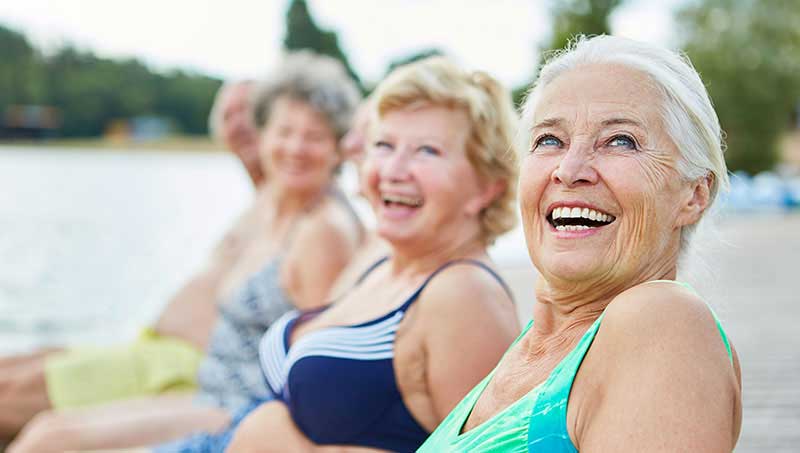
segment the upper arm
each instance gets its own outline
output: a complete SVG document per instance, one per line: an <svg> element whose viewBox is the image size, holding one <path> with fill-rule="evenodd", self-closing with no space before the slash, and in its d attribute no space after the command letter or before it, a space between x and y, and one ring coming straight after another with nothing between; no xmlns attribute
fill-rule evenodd
<svg viewBox="0 0 800 453"><path fill-rule="evenodd" d="M418 311L423 323L427 383L436 414L440 422L470 390L493 369L519 332L518 322L513 304L500 283L484 270L474 266L457 265L447 268L433 279L420 296Z"/></svg>
<svg viewBox="0 0 800 453"><path fill-rule="evenodd" d="M317 307L325 303L331 288L336 279L352 257L358 245L358 233L350 220L322 218L316 216L298 225L298 229L286 256L284 282L287 289L298 308L307 309Z"/></svg>
<svg viewBox="0 0 800 453"><path fill-rule="evenodd" d="M732 451L740 422L740 389L735 371L729 359L714 320L709 310L698 297L681 289L656 285L631 289L619 297L609 307L591 350L595 364L602 362L600 376L583 376L584 380L597 379L600 383L594 391L586 394L575 428L574 437L581 451L709 451Z"/></svg>

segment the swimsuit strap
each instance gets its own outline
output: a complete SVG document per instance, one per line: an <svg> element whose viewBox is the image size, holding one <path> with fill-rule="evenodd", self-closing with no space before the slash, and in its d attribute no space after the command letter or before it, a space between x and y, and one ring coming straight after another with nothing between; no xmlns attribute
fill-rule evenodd
<svg viewBox="0 0 800 453"><path fill-rule="evenodd" d="M420 295L434 277L447 268L457 264L469 264L477 266L485 270L496 280L501 284L513 303L514 299L512 292L500 275L496 273L493 269L479 260L463 258L465 259L457 259L446 262L431 273L419 287L399 309L401 311L405 311Z"/></svg>

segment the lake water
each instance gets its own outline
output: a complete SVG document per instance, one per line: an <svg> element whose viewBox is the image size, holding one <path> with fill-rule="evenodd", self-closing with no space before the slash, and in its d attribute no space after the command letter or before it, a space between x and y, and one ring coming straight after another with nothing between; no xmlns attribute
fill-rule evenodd
<svg viewBox="0 0 800 453"><path fill-rule="evenodd" d="M28 349L40 345L123 339L134 335L138 327L153 319L168 297L202 261L212 245L250 200L251 190L243 171L232 157L223 153L200 153L102 152L73 150L0 147L0 353Z"/></svg>

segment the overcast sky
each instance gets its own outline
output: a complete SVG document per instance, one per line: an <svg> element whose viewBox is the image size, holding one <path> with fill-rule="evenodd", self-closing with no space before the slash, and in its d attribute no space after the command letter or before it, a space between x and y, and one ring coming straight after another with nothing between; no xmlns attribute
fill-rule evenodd
<svg viewBox="0 0 800 453"><path fill-rule="evenodd" d="M106 57L138 57L156 69L183 68L223 78L259 77L278 58L284 33L284 19L288 0L9 0L0 2L0 23L22 32L38 47L47 50L68 42ZM390 61L428 47L441 48L470 68L487 70L511 86L527 81L536 64L536 47L546 39L550 30L549 2L544 0L308 0L309 8L319 25L337 31L341 45L358 73L368 81L379 81ZM652 42L673 45L672 11L682 0L628 0L612 18L612 33Z"/></svg>

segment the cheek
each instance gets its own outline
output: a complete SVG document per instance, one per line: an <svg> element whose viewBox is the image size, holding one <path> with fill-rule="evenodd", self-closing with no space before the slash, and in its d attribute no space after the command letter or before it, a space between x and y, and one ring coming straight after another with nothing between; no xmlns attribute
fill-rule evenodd
<svg viewBox="0 0 800 453"><path fill-rule="evenodd" d="M548 167L547 163L532 156L527 156L523 159L520 171L518 186L518 193L520 209L524 219L526 219L533 215L538 209L543 191L549 178Z"/></svg>

